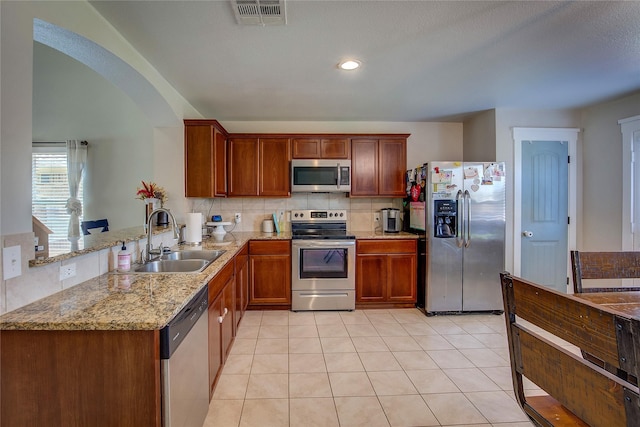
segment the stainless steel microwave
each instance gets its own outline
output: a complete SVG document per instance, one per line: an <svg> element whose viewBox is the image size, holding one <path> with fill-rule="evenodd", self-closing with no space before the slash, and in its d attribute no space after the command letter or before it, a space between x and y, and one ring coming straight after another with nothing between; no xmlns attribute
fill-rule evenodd
<svg viewBox="0 0 640 427"><path fill-rule="evenodd" d="M351 192L351 160L345 159L293 159L291 163L291 188L292 192Z"/></svg>

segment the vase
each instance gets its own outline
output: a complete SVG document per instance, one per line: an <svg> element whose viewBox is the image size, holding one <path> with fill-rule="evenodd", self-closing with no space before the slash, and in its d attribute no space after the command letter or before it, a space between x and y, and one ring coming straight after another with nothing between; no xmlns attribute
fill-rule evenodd
<svg viewBox="0 0 640 427"><path fill-rule="evenodd" d="M146 230L146 227L149 222L149 218L152 212L155 210L157 202L159 202L159 200L154 198L148 198L143 200L145 203L145 220L144 224Z"/></svg>

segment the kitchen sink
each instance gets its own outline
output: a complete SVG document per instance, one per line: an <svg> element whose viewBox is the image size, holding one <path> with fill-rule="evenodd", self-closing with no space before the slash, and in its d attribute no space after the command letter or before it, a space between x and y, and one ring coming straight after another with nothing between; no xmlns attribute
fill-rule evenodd
<svg viewBox="0 0 640 427"><path fill-rule="evenodd" d="M160 257L160 260L203 260L212 261L220 257L225 251L221 250L183 250L181 251L177 251L164 254Z"/></svg>
<svg viewBox="0 0 640 427"><path fill-rule="evenodd" d="M165 254L156 259L136 267L133 271L137 273L195 273L203 271L206 267L226 252L222 250L186 250L184 251L178 251Z"/></svg>

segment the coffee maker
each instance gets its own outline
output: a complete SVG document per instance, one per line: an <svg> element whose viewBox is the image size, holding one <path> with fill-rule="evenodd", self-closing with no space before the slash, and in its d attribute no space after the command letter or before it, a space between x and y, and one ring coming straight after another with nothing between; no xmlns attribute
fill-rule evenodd
<svg viewBox="0 0 640 427"><path fill-rule="evenodd" d="M395 208L385 208L381 209L382 217L382 232L396 233L401 231L401 217L400 210Z"/></svg>

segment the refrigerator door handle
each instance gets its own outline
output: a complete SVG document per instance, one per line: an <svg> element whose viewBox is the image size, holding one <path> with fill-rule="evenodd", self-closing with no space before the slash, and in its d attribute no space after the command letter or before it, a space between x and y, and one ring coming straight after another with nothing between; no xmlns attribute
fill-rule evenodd
<svg viewBox="0 0 640 427"><path fill-rule="evenodd" d="M464 228L462 219L465 214L460 212L464 210L464 201L463 194L462 190L458 190L455 198L456 202L456 228L455 232L456 240L456 244L458 248L462 247L464 243Z"/></svg>
<svg viewBox="0 0 640 427"><path fill-rule="evenodd" d="M466 232L465 243L465 248L468 248L471 244L470 223L471 223L470 219L471 213L471 199L469 191L465 189L464 195L465 207L466 205L465 212L466 216L465 221Z"/></svg>

